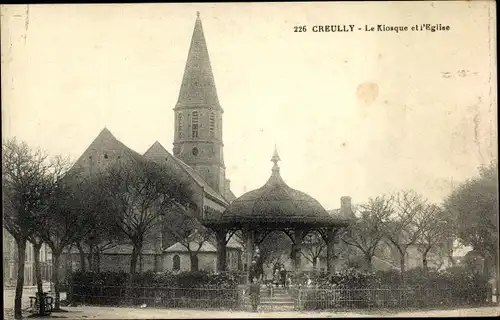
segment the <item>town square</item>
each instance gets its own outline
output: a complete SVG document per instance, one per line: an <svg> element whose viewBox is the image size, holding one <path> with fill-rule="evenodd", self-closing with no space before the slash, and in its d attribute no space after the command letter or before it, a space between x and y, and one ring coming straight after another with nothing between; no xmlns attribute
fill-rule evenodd
<svg viewBox="0 0 500 320"><path fill-rule="evenodd" d="M494 50L490 39L495 3L482 0L472 4L456 2L444 3L303 3L72 5L2 5L2 147L4 318L130 319L211 318L499 316L498 192L496 80ZM365 32L355 26L380 25L379 19L391 26L425 26L408 32ZM475 21L476 29L465 28L466 21Z"/></svg>

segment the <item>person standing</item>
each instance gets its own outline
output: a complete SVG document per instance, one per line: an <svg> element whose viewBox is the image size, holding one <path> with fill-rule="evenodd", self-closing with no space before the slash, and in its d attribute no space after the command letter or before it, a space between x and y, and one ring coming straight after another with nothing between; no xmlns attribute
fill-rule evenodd
<svg viewBox="0 0 500 320"><path fill-rule="evenodd" d="M280 278L283 289L284 288L286 284L287 271L286 270L283 265L280 272Z"/></svg>
<svg viewBox="0 0 500 320"><path fill-rule="evenodd" d="M273 281L276 287L279 287L280 279L280 269L276 269L273 276Z"/></svg>
<svg viewBox="0 0 500 320"><path fill-rule="evenodd" d="M255 276L251 278L251 282L249 290L251 301L252 308L253 312L257 312L259 303L260 303L260 284L258 281L257 276L256 278Z"/></svg>

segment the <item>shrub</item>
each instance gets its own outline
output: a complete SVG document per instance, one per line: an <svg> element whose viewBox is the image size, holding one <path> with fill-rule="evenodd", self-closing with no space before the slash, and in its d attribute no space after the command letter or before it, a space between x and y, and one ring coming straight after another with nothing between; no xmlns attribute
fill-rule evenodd
<svg viewBox="0 0 500 320"><path fill-rule="evenodd" d="M366 307L372 304L372 297L369 290L365 289L376 286L377 280L372 273L364 272L351 268L328 276L318 277L317 281L319 290L306 290L304 308L308 310L312 310L349 307L362 308Z"/></svg>
<svg viewBox="0 0 500 320"><path fill-rule="evenodd" d="M378 271L374 273L366 273L351 269L337 273L321 281L319 285L319 290L305 290L304 308L311 310L335 308L364 308L372 306L387 307L429 307L472 306L484 305L491 295L491 287L488 283L487 277L463 268L452 268L442 271L431 270L427 272L421 268L408 270L405 276L406 281L404 287L401 278L400 271Z"/></svg>
<svg viewBox="0 0 500 320"><path fill-rule="evenodd" d="M238 304L239 299L236 289L238 282L238 275L231 273L213 274L205 271L191 272L182 272L176 275L170 272L162 273L155 273L150 271L140 274L130 275L124 272L78 272L73 273L71 277L73 301L91 304L112 305L129 304L161 304L165 306L171 306L198 307L210 305L226 305L232 307Z"/></svg>

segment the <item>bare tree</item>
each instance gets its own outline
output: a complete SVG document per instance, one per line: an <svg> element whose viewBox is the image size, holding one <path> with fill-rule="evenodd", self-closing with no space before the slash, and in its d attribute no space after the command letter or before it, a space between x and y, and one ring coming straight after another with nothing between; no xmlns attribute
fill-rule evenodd
<svg viewBox="0 0 500 320"><path fill-rule="evenodd" d="M82 260L83 249L87 249L87 258L90 271L100 272L100 258L102 253L106 250L111 249L119 245L131 243L116 223L114 215L107 213L113 209L112 201L106 197L102 197L100 188L95 188L96 184L92 184L93 188L91 187L86 196L88 207L88 213L92 219L91 233L76 244L81 256L79 260Z"/></svg>
<svg viewBox="0 0 500 320"><path fill-rule="evenodd" d="M444 246L446 241L450 239L451 231L450 226L446 218L445 213L439 206L432 204L423 207L421 213L417 215L415 223L417 227L421 231L415 243L417 249L422 255L422 262L425 272L429 271L428 264L428 255L432 249L436 249L437 246Z"/></svg>
<svg viewBox="0 0 500 320"><path fill-rule="evenodd" d="M318 260L321 255L326 248L326 244L321 235L318 231L312 231L307 233L303 240L301 253L307 260L311 262L313 267L313 271L317 271L317 266Z"/></svg>
<svg viewBox="0 0 500 320"><path fill-rule="evenodd" d="M186 248L190 257L191 271L198 271L198 254L204 244L208 241L213 240L213 232L209 229L204 227L198 220L194 218L192 214L187 213L184 211L173 210L165 217L163 225L165 229L172 238Z"/></svg>
<svg viewBox="0 0 500 320"><path fill-rule="evenodd" d="M3 201L3 219L5 229L12 235L16 242L18 263L17 268L17 279L14 308L15 318L22 318L21 308L22 294L24 282L24 270L26 246L27 241L34 235L45 212L51 188L51 184L48 177L52 167L47 160L47 156L43 151L30 148L26 143L12 139L3 142L2 171Z"/></svg>
<svg viewBox="0 0 500 320"><path fill-rule="evenodd" d="M381 225L384 231L384 236L397 251L399 255L401 275L404 282L405 270L405 259L409 247L415 245L419 238L422 231L422 227L417 222L420 215L422 215L426 208L427 204L425 199L420 195L413 191L401 191L394 196L394 210L393 214L381 220Z"/></svg>
<svg viewBox="0 0 500 320"><path fill-rule="evenodd" d="M257 260L259 270L263 270L263 265L275 262L282 261L284 256L291 251L292 245L291 238L283 232L269 232L266 236L261 238L257 243L260 251L259 252L260 257L258 262Z"/></svg>
<svg viewBox="0 0 500 320"><path fill-rule="evenodd" d="M133 247L130 266L130 273L135 274L138 259L142 252L144 241L154 228L161 223L161 217L173 210L185 211L196 206L192 199L192 194L187 181L183 180L171 169L165 166L161 166L151 161L143 160L136 160L125 163L116 163L100 175L99 187L103 196L112 201L112 209L106 214L111 214L116 225L131 243Z"/></svg>
<svg viewBox="0 0 500 320"><path fill-rule="evenodd" d="M90 233L92 225L92 216L88 214L86 199L82 190L86 189L87 185L86 181L72 176L66 172L63 168L69 168L68 163L61 161L57 166L61 168L60 173L56 175L56 185L52 192L48 209L49 213L44 221L43 225L37 232L43 240L50 248L52 252L53 271L53 279L55 291L55 310L60 310L60 284L59 273L60 259L64 250L74 243L85 237Z"/></svg>
<svg viewBox="0 0 500 320"><path fill-rule="evenodd" d="M393 213L393 198L391 197L381 196L374 199L369 199L368 203L360 206L361 216L344 232L341 235L342 240L349 245L359 249L363 254L366 266L368 270L372 270L372 260L376 253L379 244L384 236L383 221Z"/></svg>

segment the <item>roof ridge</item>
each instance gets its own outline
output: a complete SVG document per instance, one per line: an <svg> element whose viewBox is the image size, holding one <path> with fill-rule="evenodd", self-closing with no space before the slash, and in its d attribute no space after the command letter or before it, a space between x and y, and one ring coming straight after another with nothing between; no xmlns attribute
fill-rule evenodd
<svg viewBox="0 0 500 320"><path fill-rule="evenodd" d="M155 140L155 142L145 151L143 155L147 154L151 149L157 145L158 145L166 152L170 154L166 148L157 140Z"/></svg>
<svg viewBox="0 0 500 320"><path fill-rule="evenodd" d="M205 191L206 192L210 194L208 191L211 191L222 198L228 205L229 203L230 202L226 200L225 197L216 190L209 185L198 172L176 156L172 155L173 159L179 163L181 168L189 175L191 176L195 176L193 180L201 187L203 187ZM197 179L195 178L197 178L205 182L205 185L199 183Z"/></svg>

